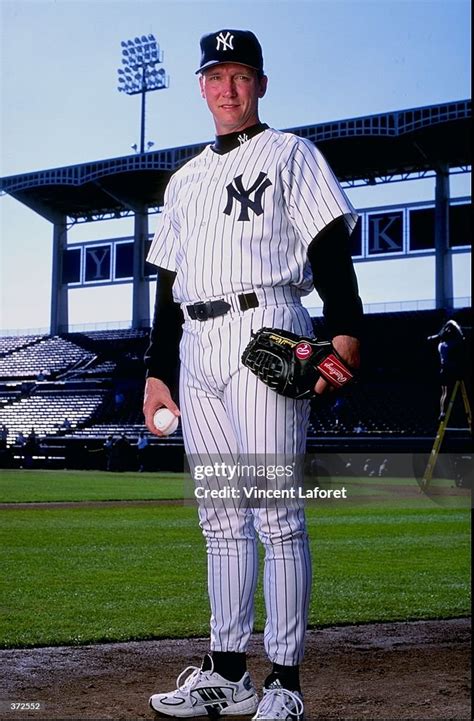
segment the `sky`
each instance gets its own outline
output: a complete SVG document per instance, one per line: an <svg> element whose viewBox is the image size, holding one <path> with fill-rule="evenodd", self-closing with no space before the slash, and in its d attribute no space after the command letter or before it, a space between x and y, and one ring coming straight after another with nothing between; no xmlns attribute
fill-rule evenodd
<svg viewBox="0 0 474 721"><path fill-rule="evenodd" d="M146 140L154 143L153 150L212 140L214 124L199 93L196 74L200 35L226 27L250 29L258 36L263 48L269 88L261 104L260 118L277 129L470 98L470 3L466 0L243 0L0 0L1 65L0 174L4 176L131 154L133 144L139 142L140 100L117 91L117 69L121 64L121 41L153 32L165 54L163 66L170 77L170 88L147 95ZM49 326L52 225L8 195L0 198L1 330L43 328ZM130 286L118 288L70 291L70 319L72 324L130 319ZM356 208L384 203L434 199L434 182L427 180L347 191ZM132 231L128 220L80 225L69 233L69 242L125 235ZM469 195L470 175L452 177L451 195Z"/></svg>

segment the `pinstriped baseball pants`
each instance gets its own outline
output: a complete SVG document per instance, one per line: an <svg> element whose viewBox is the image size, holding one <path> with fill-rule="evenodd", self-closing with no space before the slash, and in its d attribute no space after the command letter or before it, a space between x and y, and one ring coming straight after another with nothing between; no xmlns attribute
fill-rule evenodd
<svg viewBox="0 0 474 721"><path fill-rule="evenodd" d="M241 364L241 355L251 336L251 332L263 327L283 328L301 334L312 334L311 321L305 309L298 303L284 305L270 305L245 312L237 311L204 322L185 320L181 345L180 403L182 427L186 453L194 458L230 459L256 454L294 456L304 454L310 402L286 398L269 389ZM258 573L257 538L264 546L264 591L266 614L264 637L265 650L270 660L283 665L296 665L302 660L311 586L311 563L303 508L300 504L277 502L256 508L241 508L236 501L199 504L199 520L206 542L208 562L208 588L211 610L211 650L245 652L253 628L255 591Z"/></svg>

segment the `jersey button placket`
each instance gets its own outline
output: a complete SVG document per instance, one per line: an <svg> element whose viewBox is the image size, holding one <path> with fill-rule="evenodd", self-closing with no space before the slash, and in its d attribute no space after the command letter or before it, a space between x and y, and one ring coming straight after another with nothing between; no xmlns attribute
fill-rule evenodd
<svg viewBox="0 0 474 721"><path fill-rule="evenodd" d="M210 182L217 183L219 179L219 175L223 165L223 160L222 158L218 158L215 167L215 171Z"/></svg>

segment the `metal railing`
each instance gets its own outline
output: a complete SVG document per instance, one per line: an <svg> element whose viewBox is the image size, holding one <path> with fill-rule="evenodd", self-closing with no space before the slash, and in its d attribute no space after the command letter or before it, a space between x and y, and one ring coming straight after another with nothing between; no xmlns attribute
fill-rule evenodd
<svg viewBox="0 0 474 721"><path fill-rule="evenodd" d="M436 309L435 299L426 299L363 304L365 314L404 312L409 311L423 311ZM80 332L87 332L103 330L120 330L132 328L132 320L113 320L105 322L74 324L69 325L64 331L69 333ZM45 327L30 328L0 329L0 337L36 335L50 335L49 328ZM471 296L452 298L452 307L458 309L471 307ZM322 316L322 306L306 308L312 316ZM150 319L143 319L140 327L147 329L150 325Z"/></svg>

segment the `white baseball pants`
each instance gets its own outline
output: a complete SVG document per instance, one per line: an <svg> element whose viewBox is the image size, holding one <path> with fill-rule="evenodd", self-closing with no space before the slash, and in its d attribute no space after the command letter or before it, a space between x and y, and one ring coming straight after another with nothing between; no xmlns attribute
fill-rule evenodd
<svg viewBox="0 0 474 721"><path fill-rule="evenodd" d="M256 378L241 362L242 353L252 333L262 327L283 328L299 334L312 335L312 325L308 314L295 297L287 297L283 303L281 296L266 301L274 304L243 312L238 310L208 321L185 320L181 345L180 406L183 435L186 453L195 457L225 459L262 454L293 456L304 455L310 402L290 399L277 394ZM224 505L208 503L199 506L200 525L206 540L208 559L208 590L211 608L211 650L245 652L252 631L254 618L254 596L257 579L257 534L264 547L264 595L267 615L264 636L265 649L270 661L284 665L296 665L302 661L311 585L311 565L304 513L301 504L278 502L257 508L239 508L238 502L227 501Z"/></svg>

